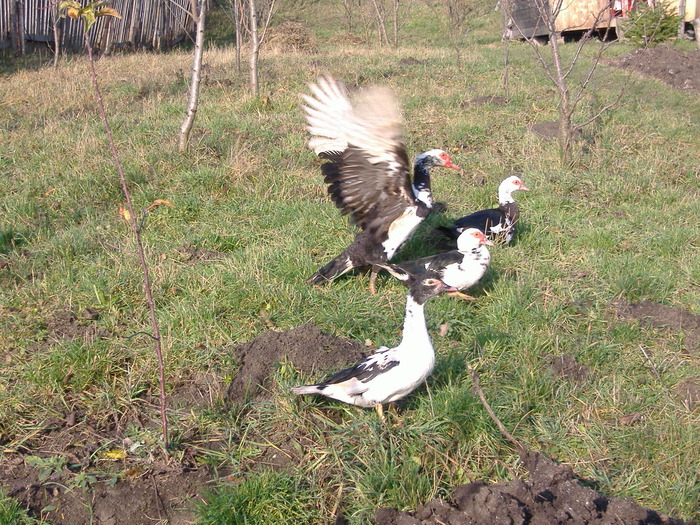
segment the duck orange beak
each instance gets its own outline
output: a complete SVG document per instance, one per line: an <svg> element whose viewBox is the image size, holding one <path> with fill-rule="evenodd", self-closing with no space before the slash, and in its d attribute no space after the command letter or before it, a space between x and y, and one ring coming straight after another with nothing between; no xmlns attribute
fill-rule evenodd
<svg viewBox="0 0 700 525"><path fill-rule="evenodd" d="M450 160L447 160L443 166L449 168L457 170L461 170L461 167L455 164Z"/></svg>

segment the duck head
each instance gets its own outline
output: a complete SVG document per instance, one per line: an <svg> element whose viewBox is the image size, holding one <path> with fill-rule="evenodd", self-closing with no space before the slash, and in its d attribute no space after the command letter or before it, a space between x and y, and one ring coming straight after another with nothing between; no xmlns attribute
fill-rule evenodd
<svg viewBox="0 0 700 525"><path fill-rule="evenodd" d="M417 156L415 162L415 166L422 166L427 168L434 167L444 167L458 170L462 169L458 165L454 164L450 156L442 149L433 149L424 152Z"/></svg>
<svg viewBox="0 0 700 525"><path fill-rule="evenodd" d="M466 252L483 245L490 246L494 246L494 242L487 238L483 232L477 228L468 228L461 233L457 241L457 247L459 251Z"/></svg>
<svg viewBox="0 0 700 525"><path fill-rule="evenodd" d="M433 277L429 277L414 283L411 287L409 293L418 304L424 304L427 300L440 294L441 293L458 291L455 287L447 285L440 279Z"/></svg>
<svg viewBox="0 0 700 525"><path fill-rule="evenodd" d="M499 203L504 203L513 202L512 193L517 190L529 191L529 187L528 189L517 175L512 175L502 181L499 187Z"/></svg>

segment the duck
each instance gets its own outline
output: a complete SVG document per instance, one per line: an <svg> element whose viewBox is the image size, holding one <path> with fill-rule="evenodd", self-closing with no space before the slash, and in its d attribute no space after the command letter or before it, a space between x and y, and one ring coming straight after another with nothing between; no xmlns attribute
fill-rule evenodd
<svg viewBox="0 0 700 525"><path fill-rule="evenodd" d="M439 279L449 286L455 287L456 291L447 294L466 300L476 300L462 291L475 285L485 274L489 267L491 258L488 246L494 246L494 242L487 238L482 231L477 228L468 228L461 233L457 240L457 249L442 253L396 264L384 264L380 266L392 275L409 286L419 280L431 276Z"/></svg>
<svg viewBox="0 0 700 525"><path fill-rule="evenodd" d="M498 192L499 208L481 210L456 220L452 225L447 227L443 226L437 228L451 239L457 239L464 230L471 228L478 228L491 239L502 244L509 244L513 239L516 232L516 226L520 216L519 207L513 196L513 192L518 190L529 191L518 175L511 175L503 180L499 186Z"/></svg>
<svg viewBox="0 0 700 525"><path fill-rule="evenodd" d="M320 395L349 404L365 408L374 408L382 421L385 422L383 406L404 398L422 384L432 372L435 362L435 353L427 327L424 308L426 301L442 293L456 290L439 279L429 277L418 281L411 286L407 295L402 337L401 342L396 346L391 348L383 346L354 365L338 372L319 383L310 385L295 386L290 390L297 395Z"/></svg>
<svg viewBox="0 0 700 525"><path fill-rule="evenodd" d="M402 125L397 101L388 89L379 85L362 89L351 104L345 85L331 77L320 77L315 84L310 85L311 94L302 94L303 103L308 132L312 135L307 145L324 161L321 167L328 193L335 204L360 230L347 248L308 278L307 282L316 285L324 284L356 268L371 266L369 292L376 294L375 282L379 269L374 266L375 262L387 262L406 243L433 208L430 173L432 167L442 167L461 170L443 149L431 149L420 154L414 159L412 180L408 155L402 136Z"/></svg>

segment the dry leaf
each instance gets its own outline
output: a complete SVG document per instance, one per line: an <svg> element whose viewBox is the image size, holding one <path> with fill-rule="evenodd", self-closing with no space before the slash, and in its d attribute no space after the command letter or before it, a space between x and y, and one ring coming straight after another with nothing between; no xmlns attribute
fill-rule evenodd
<svg viewBox="0 0 700 525"><path fill-rule="evenodd" d="M95 14L98 16L112 16L120 19L122 18L118 11L117 12L114 8L108 7L103 7Z"/></svg>
<svg viewBox="0 0 700 525"><path fill-rule="evenodd" d="M171 207L175 207L173 203L170 201L166 199L156 199L148 207L147 210L149 212L158 207L162 205L165 205Z"/></svg>
<svg viewBox="0 0 700 525"><path fill-rule="evenodd" d="M128 222L131 222L131 218L132 218L131 214L128 209L124 208L125 207L120 206L118 210L119 214L123 217L122 218Z"/></svg>
<svg viewBox="0 0 700 525"><path fill-rule="evenodd" d="M449 325L448 323L444 323L440 325L439 330L439 336L444 337L446 336L449 330Z"/></svg>

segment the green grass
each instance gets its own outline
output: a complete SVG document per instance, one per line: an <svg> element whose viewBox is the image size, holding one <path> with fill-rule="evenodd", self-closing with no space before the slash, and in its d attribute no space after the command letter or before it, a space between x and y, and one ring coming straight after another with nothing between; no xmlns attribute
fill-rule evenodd
<svg viewBox="0 0 700 525"><path fill-rule="evenodd" d="M522 472L515 456L475 397L465 360L477 368L483 389L503 423L526 445L558 458L609 496L633 497L645 506L686 519L700 519L697 446L700 423L675 394L675 386L698 375L698 354L684 352L682 335L615 319L613 302L649 300L700 314L700 260L697 218L700 103L696 94L678 92L646 78L630 87L623 105L586 130L586 140L576 146L573 165L562 168L555 144L540 141L525 130L529 123L556 119L556 99L526 44L511 43L510 100L506 105L463 106L463 100L501 94L502 50L497 38L498 12L479 15L458 68L446 35L417 9L397 50L344 46L329 40L340 21L302 2L291 15L308 16L320 41L319 54L262 54L262 93L270 103L252 99L235 67L233 49L213 46L205 54L210 82L203 89L189 154L178 155L175 137L184 114L187 52L114 56L96 63L105 103L138 210L161 197L176 204L150 214L144 233L165 354L169 393L189 377L207 377L217 387L211 404L171 407L174 440L196 451L199 462L233 474L209 493L199 511L203 523L327 523L334 509L356 523L370 523L377 505L413 509L457 484L475 480L504 481ZM142 423L124 431L155 454L158 413L151 406L158 378L149 340L129 336L150 327L130 232L116 211L124 201L96 110L85 60L70 56L57 68L3 66L0 102L6 115L0 128L0 164L5 180L0 194L0 302L0 443L12 449L43 422L75 410L100 428L138 412ZM427 304L428 321L439 359L430 383L405 400L400 427L383 428L374 413L315 398L293 399L287 387L310 379L283 362L274 377L269 401L224 409L222 395L237 366L230 349L270 329L260 311L281 331L311 321L333 335L381 344L397 342L406 291L396 282L384 279L375 298L366 294L366 277L345 278L324 289L309 288L303 280L350 241L354 232L327 197L316 158L305 148L306 134L298 96L317 75L327 71L350 83L387 83L402 101L409 152L443 146L464 171L435 173L433 195L450 206L446 217L431 217L432 225L494 204L497 184L507 174L518 170L531 192L519 195L523 215L521 235L514 246L492 248L492 266L471 304L440 297ZM80 314L86 307L99 311L98 326L112 337L49 341L51 318L68 309ZM590 96L581 106L580 120L615 98L628 75L602 63ZM582 382L558 377L548 368L548 355L573 354L590 372ZM276 473L255 464L274 446L292 460ZM219 252L210 260L190 262L181 247L188 245ZM400 257L425 255L421 232ZM618 425L619 417L638 411L645 417L633 426ZM0 512L22 513L10 499L2 498ZM664 383L655 376L639 347L651 355ZM627 44L614 44L610 56L629 52ZM419 65L399 66L400 58L420 58ZM443 322L450 326L446 338L436 336Z"/></svg>
<svg viewBox="0 0 700 525"><path fill-rule="evenodd" d="M41 522L28 516L26 510L22 508L20 504L15 500L6 496L4 491L0 490L0 525L29 525L38 524Z"/></svg>

